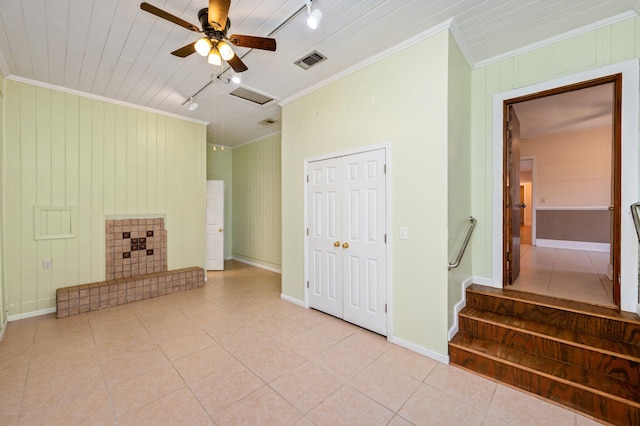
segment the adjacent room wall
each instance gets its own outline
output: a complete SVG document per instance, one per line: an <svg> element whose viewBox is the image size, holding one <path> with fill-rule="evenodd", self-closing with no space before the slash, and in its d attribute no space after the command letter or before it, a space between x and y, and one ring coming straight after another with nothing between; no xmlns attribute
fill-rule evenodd
<svg viewBox="0 0 640 426"><path fill-rule="evenodd" d="M12 201L5 206L5 230L9 314L13 316L54 307L55 290L61 287L105 280L105 215L120 214L132 215L149 214L165 215L168 234L168 269L195 266L204 267L205 253L204 239L206 162L204 125L15 81L7 80L5 93L6 115L4 171L5 177L3 196ZM34 240L34 210L36 206L68 206L76 212L73 222L74 238ZM41 263L45 260L52 260L52 269L44 270Z"/></svg>
<svg viewBox="0 0 640 426"><path fill-rule="evenodd" d="M225 237L225 259L231 259L232 255L233 239L233 215L232 202L233 198L232 181L232 166L233 150L228 148L223 151L218 146L215 152L212 146L207 146L207 180L224 180L224 215Z"/></svg>
<svg viewBox="0 0 640 426"><path fill-rule="evenodd" d="M394 341L445 358L447 353L447 277L447 211L448 79L449 31L443 31L283 106L282 163L282 253L282 292L286 296L303 301L305 297L305 210L305 159L333 153L384 144L390 147L389 181L390 219L389 240L390 247L391 295L392 336ZM399 227L408 227L408 240L399 240Z"/></svg>
<svg viewBox="0 0 640 426"><path fill-rule="evenodd" d="M252 143L233 149L232 164L233 210L233 241L232 245L233 257L260 266L277 271L281 269L282 259L281 238L282 210L281 183L281 134L275 134Z"/></svg>
<svg viewBox="0 0 640 426"><path fill-rule="evenodd" d="M493 96L514 89L633 59L640 59L640 17L629 19L563 40L472 70L472 156L472 204L474 212L478 215L479 224L472 247L473 251L473 275L490 279L492 275L492 238L494 231L492 225L492 217L502 213L493 211L493 187L502 183L493 181L493 167L503 167L499 164L493 164Z"/></svg>
<svg viewBox="0 0 640 426"><path fill-rule="evenodd" d="M561 207L578 206L609 206L611 202L611 169L612 127L603 127L562 133L521 140L521 156L535 156L537 173L536 177L537 205Z"/></svg>

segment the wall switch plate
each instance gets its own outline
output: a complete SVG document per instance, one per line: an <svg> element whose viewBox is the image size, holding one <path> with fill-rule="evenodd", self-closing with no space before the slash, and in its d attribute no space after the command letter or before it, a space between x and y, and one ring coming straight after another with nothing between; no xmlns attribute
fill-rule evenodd
<svg viewBox="0 0 640 426"><path fill-rule="evenodd" d="M403 240L407 240L408 238L408 228L404 227L401 227L400 230L400 239Z"/></svg>
<svg viewBox="0 0 640 426"><path fill-rule="evenodd" d="M44 270L48 270L52 269L52 261L50 260L46 260L42 261L42 267Z"/></svg>

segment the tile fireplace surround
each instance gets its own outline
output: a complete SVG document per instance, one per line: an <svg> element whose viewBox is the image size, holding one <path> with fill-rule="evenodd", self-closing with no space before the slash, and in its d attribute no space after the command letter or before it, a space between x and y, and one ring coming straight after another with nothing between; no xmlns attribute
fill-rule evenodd
<svg viewBox="0 0 640 426"><path fill-rule="evenodd" d="M105 223L106 239L106 281L56 289L56 298L57 317L61 318L82 313L196 288L204 286L204 269L196 267L167 271L167 235L164 225L164 218L141 218L107 219Z"/></svg>

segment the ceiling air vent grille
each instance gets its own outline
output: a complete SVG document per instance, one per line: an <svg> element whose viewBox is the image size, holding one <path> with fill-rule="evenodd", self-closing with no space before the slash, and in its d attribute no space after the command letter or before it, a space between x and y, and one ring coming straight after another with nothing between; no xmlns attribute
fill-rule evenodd
<svg viewBox="0 0 640 426"><path fill-rule="evenodd" d="M314 51L309 54L293 63L297 65L306 70L315 65L327 59L328 58L316 51Z"/></svg>
<svg viewBox="0 0 640 426"><path fill-rule="evenodd" d="M239 87L228 94L251 102L260 105L264 105L274 100L274 98L258 93L243 87Z"/></svg>
<svg viewBox="0 0 640 426"><path fill-rule="evenodd" d="M267 118L259 122L260 125L267 126L274 124L277 122L275 119L271 118Z"/></svg>

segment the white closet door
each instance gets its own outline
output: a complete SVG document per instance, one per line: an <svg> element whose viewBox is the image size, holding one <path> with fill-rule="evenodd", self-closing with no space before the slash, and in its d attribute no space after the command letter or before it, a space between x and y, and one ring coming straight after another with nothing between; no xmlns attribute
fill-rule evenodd
<svg viewBox="0 0 640 426"><path fill-rule="evenodd" d="M387 335L387 319L385 306L387 301L385 229L386 223L385 150L379 150L309 163L308 210L309 229L307 263L309 270L309 289L308 296L310 306L381 334Z"/></svg>
<svg viewBox="0 0 640 426"><path fill-rule="evenodd" d="M220 180L209 180L206 184L207 195L206 206L206 245L207 251L206 270L224 270L224 181Z"/></svg>
<svg viewBox="0 0 640 426"><path fill-rule="evenodd" d="M386 194L384 170L385 160L384 149L343 157L343 188L345 200L343 208L343 278L344 310L343 319L384 335L387 333L387 320L385 306L387 300L386 289L386 252L384 239L386 224Z"/></svg>
<svg viewBox="0 0 640 426"><path fill-rule="evenodd" d="M341 218L342 204L341 185L342 181L341 172L341 162L339 158L309 163L308 211L309 234L308 245L309 287L309 303L311 307L341 318L343 311L343 298L341 282L342 278L342 250L340 238L342 234L342 225Z"/></svg>

